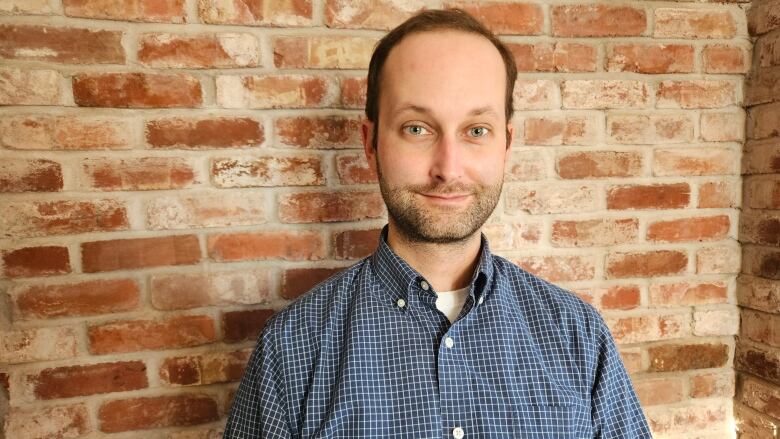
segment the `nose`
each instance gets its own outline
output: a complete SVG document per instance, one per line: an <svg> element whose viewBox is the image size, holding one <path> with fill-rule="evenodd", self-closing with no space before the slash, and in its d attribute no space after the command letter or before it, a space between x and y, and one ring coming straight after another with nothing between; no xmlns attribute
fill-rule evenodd
<svg viewBox="0 0 780 439"><path fill-rule="evenodd" d="M463 175L463 162L462 151L455 138L449 135L443 135L437 142L433 151L432 164L430 170L430 174L433 179L442 182L448 182L460 180Z"/></svg>

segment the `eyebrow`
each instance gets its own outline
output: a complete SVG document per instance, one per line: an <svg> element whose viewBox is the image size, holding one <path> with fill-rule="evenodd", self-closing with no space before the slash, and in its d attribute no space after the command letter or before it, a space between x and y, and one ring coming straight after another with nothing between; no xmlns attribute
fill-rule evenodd
<svg viewBox="0 0 780 439"><path fill-rule="evenodd" d="M407 104L398 109L395 113L397 114L406 111L413 111L419 113L427 114L431 114L432 112L429 108L412 104ZM468 116L477 116L485 114L489 115L498 116L498 114L492 107L488 106L480 107L471 110L468 114Z"/></svg>

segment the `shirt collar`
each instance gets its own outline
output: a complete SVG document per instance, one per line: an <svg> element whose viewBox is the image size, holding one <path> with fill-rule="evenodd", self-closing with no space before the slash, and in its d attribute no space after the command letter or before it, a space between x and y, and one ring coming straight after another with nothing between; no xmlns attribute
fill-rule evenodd
<svg viewBox="0 0 780 439"><path fill-rule="evenodd" d="M387 243L388 226L386 224L381 233L378 247L370 259L371 266L382 286L385 294L390 296L391 303L395 303L400 299L408 300L408 296L411 291L419 290L421 282L426 281L424 277L393 251ZM480 260L470 281L470 293L475 301L483 294L487 295L490 289L485 287L491 284L494 271L493 257L490 251L488 241L484 234L481 234L481 245Z"/></svg>

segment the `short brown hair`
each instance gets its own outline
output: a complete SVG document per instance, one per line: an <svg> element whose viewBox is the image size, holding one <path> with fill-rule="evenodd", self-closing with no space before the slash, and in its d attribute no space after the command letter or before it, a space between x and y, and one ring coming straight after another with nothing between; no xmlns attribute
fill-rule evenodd
<svg viewBox="0 0 780 439"><path fill-rule="evenodd" d="M368 119L376 124L378 117L381 75L383 66L390 52L402 39L410 34L438 30L453 30L480 35L489 40L499 52L505 65L507 83L506 84L505 109L506 122L510 120L513 114L513 93L517 70L514 58L508 48L488 29L476 19L461 9L449 9L445 10L428 10L420 12L407 20L392 30L379 41L373 53L369 66L367 86L367 98L365 112Z"/></svg>

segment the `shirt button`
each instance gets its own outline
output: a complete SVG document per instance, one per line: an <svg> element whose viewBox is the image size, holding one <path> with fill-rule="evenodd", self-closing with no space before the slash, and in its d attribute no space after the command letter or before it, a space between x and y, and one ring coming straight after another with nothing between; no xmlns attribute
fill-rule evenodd
<svg viewBox="0 0 780 439"><path fill-rule="evenodd" d="M430 287L430 286L425 280L421 281L420 286L424 291L428 291Z"/></svg>
<svg viewBox="0 0 780 439"><path fill-rule="evenodd" d="M480 298L478 300L478 304L481 305L484 301L484 296L480 296Z"/></svg>
<svg viewBox="0 0 780 439"><path fill-rule="evenodd" d="M455 427L452 432L452 436L456 439L461 439L464 437L465 433L463 429L459 427Z"/></svg>
<svg viewBox="0 0 780 439"><path fill-rule="evenodd" d="M396 303L399 308L404 308L406 304L406 302L403 298L399 298Z"/></svg>
<svg viewBox="0 0 780 439"><path fill-rule="evenodd" d="M448 348L452 348L454 345L454 340L450 337L449 336L445 338L445 346Z"/></svg>

